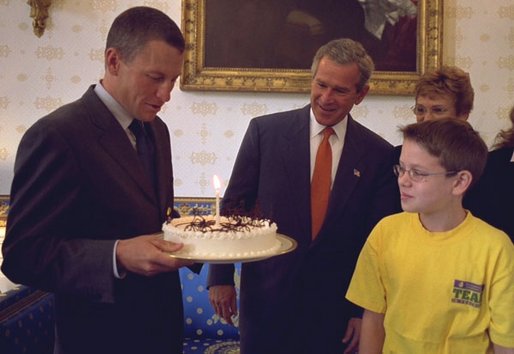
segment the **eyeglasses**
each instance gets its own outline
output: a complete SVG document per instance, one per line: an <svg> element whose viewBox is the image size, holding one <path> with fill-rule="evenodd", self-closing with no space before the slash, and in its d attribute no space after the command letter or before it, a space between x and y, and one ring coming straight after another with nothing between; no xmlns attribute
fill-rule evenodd
<svg viewBox="0 0 514 354"><path fill-rule="evenodd" d="M397 164L393 166L393 170L394 174L398 177L402 177L406 173L408 174L410 179L415 182L420 182L424 181L427 177L431 176L440 175L449 176L456 175L459 171L448 171L444 172L434 173L423 172L416 169L407 169Z"/></svg>
<svg viewBox="0 0 514 354"><path fill-rule="evenodd" d="M448 108L436 106L429 109L422 105L415 105L411 107L411 109L416 116L423 116L427 114L429 111L432 115L437 116L441 116L450 110Z"/></svg>

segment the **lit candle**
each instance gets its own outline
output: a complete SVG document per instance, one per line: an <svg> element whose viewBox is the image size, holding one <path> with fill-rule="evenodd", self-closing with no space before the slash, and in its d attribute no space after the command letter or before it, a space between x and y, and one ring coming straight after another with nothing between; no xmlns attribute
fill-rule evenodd
<svg viewBox="0 0 514 354"><path fill-rule="evenodd" d="M213 177L213 182L216 194L216 206L215 204L216 209L215 214L216 220L216 224L219 224L220 222L220 195L221 183L219 179L215 174Z"/></svg>

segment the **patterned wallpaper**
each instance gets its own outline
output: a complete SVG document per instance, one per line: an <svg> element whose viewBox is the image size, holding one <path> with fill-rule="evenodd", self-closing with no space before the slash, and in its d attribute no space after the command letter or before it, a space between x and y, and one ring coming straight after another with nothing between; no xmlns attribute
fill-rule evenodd
<svg viewBox="0 0 514 354"><path fill-rule="evenodd" d="M16 149L24 131L39 118L60 106L81 96L90 84L95 82L103 75L103 52L106 35L113 18L124 9L137 5L149 5L163 10L180 24L181 0L153 1L106 0L81 1L77 0L53 0L46 31L40 39L33 34L29 7L24 0L0 0L0 194L9 194ZM177 88L172 94L172 98L160 115L168 124L173 140L173 156L176 196L213 197L212 176L216 174L227 183L239 145L250 119L258 115L300 107L308 102L308 94L208 92L183 92ZM444 0L444 44L443 63L455 64L470 72L476 94L475 108L471 115L471 122L489 144L499 130L508 126L507 112L514 102L514 5L512 0ZM368 96L352 113L355 118L394 144L400 143L397 126L415 121L410 109L414 98L405 96Z"/></svg>

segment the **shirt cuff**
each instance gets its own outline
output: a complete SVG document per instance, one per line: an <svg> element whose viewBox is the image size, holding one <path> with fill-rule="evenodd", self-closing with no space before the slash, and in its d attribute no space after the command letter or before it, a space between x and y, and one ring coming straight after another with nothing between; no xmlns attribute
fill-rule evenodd
<svg viewBox="0 0 514 354"><path fill-rule="evenodd" d="M121 240L116 240L113 249L113 273L116 279L121 279L125 278L126 274L126 272L121 272L121 275L118 271L116 255L116 253L118 242Z"/></svg>

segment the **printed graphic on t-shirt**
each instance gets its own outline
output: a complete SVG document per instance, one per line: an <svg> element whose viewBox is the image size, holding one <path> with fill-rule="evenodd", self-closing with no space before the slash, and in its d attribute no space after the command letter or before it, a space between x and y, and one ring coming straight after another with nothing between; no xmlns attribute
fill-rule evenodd
<svg viewBox="0 0 514 354"><path fill-rule="evenodd" d="M484 287L483 285L474 284L474 283L456 279L454 281L452 301L454 303L464 304L469 305L476 308L480 307L482 295Z"/></svg>

